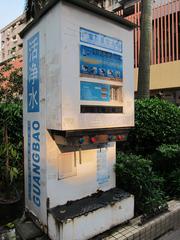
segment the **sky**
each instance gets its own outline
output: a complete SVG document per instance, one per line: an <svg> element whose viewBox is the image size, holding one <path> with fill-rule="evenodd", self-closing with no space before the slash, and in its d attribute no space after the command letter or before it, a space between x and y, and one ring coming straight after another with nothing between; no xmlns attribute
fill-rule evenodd
<svg viewBox="0 0 180 240"><path fill-rule="evenodd" d="M12 21L22 14L24 10L25 4L25 0L0 0L0 29L1 29L7 25Z"/></svg>
<svg viewBox="0 0 180 240"><path fill-rule="evenodd" d="M24 9L26 0L0 0L0 29L2 29L4 27L20 15L22 14ZM156 2L160 2L161 0L156 0ZM166 0L163 0L164 1Z"/></svg>

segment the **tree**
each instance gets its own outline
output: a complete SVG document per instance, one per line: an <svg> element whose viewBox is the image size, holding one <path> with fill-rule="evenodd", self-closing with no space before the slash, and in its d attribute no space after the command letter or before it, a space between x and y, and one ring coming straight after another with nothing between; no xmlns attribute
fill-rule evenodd
<svg viewBox="0 0 180 240"><path fill-rule="evenodd" d="M25 9L26 15L26 19L28 22L31 18L35 18L38 17L43 8L47 6L52 0L26 0L26 5ZM104 7L104 1L102 0L86 0L86 2L88 2L98 6L102 8Z"/></svg>
<svg viewBox="0 0 180 240"><path fill-rule="evenodd" d="M26 17L26 21L28 21L32 18L34 18L38 17L41 11L51 0L26 0L26 5L25 9Z"/></svg>
<svg viewBox="0 0 180 240"><path fill-rule="evenodd" d="M18 68L14 68L13 66L13 62L8 62L7 60L7 62L3 64L0 68L0 103L14 103L21 102L22 100L23 85L22 82L22 67Z"/></svg>
<svg viewBox="0 0 180 240"><path fill-rule="evenodd" d="M13 64L13 60L4 63L0 68L0 170L1 174L0 179L0 199L7 199L11 198L14 193L12 190L12 187L15 179L21 174L23 166L22 141L22 94L23 90L22 79L22 68L15 68Z"/></svg>
<svg viewBox="0 0 180 240"><path fill-rule="evenodd" d="M140 54L139 59L140 57L139 64L138 83L138 98L149 98L150 94L149 92L150 80L150 63L151 43L152 23L152 0L145 0L141 1L142 6L141 9L141 21L140 25L141 29L140 50Z"/></svg>

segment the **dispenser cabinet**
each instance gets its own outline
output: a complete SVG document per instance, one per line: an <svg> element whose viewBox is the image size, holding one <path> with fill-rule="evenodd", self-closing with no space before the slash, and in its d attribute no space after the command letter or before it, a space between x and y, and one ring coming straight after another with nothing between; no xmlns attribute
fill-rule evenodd
<svg viewBox="0 0 180 240"><path fill-rule="evenodd" d="M24 77L23 81L24 91L23 99L24 105L24 118L23 122L25 171L25 203L26 209L52 240L83 240L88 239L104 231L133 217L134 211L134 197L116 188L114 165L116 161L116 141L124 141L127 135L128 129L134 125L134 95L133 72L133 27L131 23L115 15L81 0L52 0L46 7L39 16L26 26L22 33L24 50ZM73 214L65 214L72 210Z"/></svg>

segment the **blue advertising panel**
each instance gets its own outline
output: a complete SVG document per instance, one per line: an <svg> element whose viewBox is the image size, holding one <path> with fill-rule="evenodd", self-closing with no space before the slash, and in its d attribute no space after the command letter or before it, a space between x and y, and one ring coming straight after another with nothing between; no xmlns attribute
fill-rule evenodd
<svg viewBox="0 0 180 240"><path fill-rule="evenodd" d="M28 51L27 58L28 56L27 63L28 63L27 70L27 111L30 112L39 112L39 74L39 33L37 33L29 39L27 45Z"/></svg>
<svg viewBox="0 0 180 240"><path fill-rule="evenodd" d="M97 46L114 51L118 53L122 54L123 50L123 44L121 40L114 38L110 37L106 35L89 30L88 29L80 28L80 41L84 43L88 43L88 44Z"/></svg>
<svg viewBox="0 0 180 240"><path fill-rule="evenodd" d="M31 121L29 121L27 122L28 130L28 144L27 148L28 154L28 197L30 201L31 199L31 190L32 192L31 185Z"/></svg>
<svg viewBox="0 0 180 240"><path fill-rule="evenodd" d="M80 73L82 77L89 77L104 78L102 79L107 78L110 80L122 80L123 78L123 60L121 55L119 55L109 52L104 51L90 47L84 46L85 45L80 45Z"/></svg>
<svg viewBox="0 0 180 240"><path fill-rule="evenodd" d="M92 101L102 101L109 102L110 100L110 85L97 83L89 82L85 82L81 81L80 86L80 98L81 100Z"/></svg>

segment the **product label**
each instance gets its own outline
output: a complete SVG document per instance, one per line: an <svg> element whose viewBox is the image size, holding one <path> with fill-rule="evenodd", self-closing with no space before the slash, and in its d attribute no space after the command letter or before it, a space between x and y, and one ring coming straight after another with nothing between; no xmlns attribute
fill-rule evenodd
<svg viewBox="0 0 180 240"><path fill-rule="evenodd" d="M110 177L109 174L108 161L107 154L107 150L105 149L98 149L97 152L97 181L98 185L103 185L107 183L108 183Z"/></svg>
<svg viewBox="0 0 180 240"><path fill-rule="evenodd" d="M81 100L92 101L100 101L109 102L110 100L110 85L97 83L91 82L84 82L82 81L80 85L80 89L81 93L80 94L80 98Z"/></svg>

